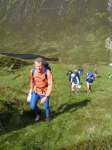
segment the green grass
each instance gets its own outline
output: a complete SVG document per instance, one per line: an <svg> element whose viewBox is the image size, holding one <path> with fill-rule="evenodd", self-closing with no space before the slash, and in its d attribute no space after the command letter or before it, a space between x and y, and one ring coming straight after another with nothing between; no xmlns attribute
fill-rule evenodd
<svg viewBox="0 0 112 150"><path fill-rule="evenodd" d="M103 65L98 65L99 72L101 77L97 79L94 83L93 88L93 92L87 96L85 89L85 83L84 79L88 70L94 70L94 66L86 66L85 73L83 77L82 83L82 88L79 94L71 93L70 92L69 84L67 80L66 73L68 70L73 69L77 67L76 65L52 64L53 73L54 77L54 86L53 91L50 102L51 108L53 112L53 118L49 124L43 121L39 123L34 123L34 115L29 111L29 107L25 103L27 95L24 93L27 93L29 88L29 83L28 79L29 75L29 71L32 66L24 66L21 70L17 70L12 73L5 70L4 72L0 71L0 119L1 117L0 126L0 149L3 150L38 150L36 149L57 150L61 149L70 150L74 149L81 150L94 150L92 149L98 150L102 149L107 150L111 150L112 146L111 144L112 138L112 103L111 99L112 95L112 80L108 80L107 76L108 72L111 72L111 68L107 66ZM14 103L17 99L22 102L19 106L14 105Z"/></svg>

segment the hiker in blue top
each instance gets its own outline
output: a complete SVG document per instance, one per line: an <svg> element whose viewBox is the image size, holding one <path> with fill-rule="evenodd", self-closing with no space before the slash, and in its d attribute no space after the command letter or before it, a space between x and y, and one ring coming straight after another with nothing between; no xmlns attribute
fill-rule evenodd
<svg viewBox="0 0 112 150"><path fill-rule="evenodd" d="M76 70L74 70L71 74L71 91L79 91L80 87L81 89L80 80L80 76L78 71Z"/></svg>
<svg viewBox="0 0 112 150"><path fill-rule="evenodd" d="M81 67L82 68L78 69L80 77L83 76L84 69Z"/></svg>
<svg viewBox="0 0 112 150"><path fill-rule="evenodd" d="M87 93L90 93L91 91L92 85L95 79L94 73L90 71L90 72L87 73L86 82L87 89Z"/></svg>

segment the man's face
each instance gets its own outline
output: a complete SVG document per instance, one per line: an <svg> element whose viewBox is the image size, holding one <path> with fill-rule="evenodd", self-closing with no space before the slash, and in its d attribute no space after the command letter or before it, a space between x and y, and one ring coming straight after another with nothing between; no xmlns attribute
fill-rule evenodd
<svg viewBox="0 0 112 150"><path fill-rule="evenodd" d="M35 64L35 68L39 70L40 72L43 68L42 62L37 62L37 61L33 64Z"/></svg>

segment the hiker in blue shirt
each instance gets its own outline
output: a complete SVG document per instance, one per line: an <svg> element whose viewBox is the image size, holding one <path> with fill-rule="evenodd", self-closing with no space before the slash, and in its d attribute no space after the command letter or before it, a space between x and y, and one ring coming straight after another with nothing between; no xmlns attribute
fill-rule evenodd
<svg viewBox="0 0 112 150"><path fill-rule="evenodd" d="M83 76L84 69L82 68L81 68L78 70L79 72L80 77Z"/></svg>
<svg viewBox="0 0 112 150"><path fill-rule="evenodd" d="M80 87L81 89L80 80L80 76L78 71L76 70L74 70L71 74L71 91L79 91Z"/></svg>
<svg viewBox="0 0 112 150"><path fill-rule="evenodd" d="M90 72L87 73L86 81L86 85L87 93L90 93L92 89L91 90L92 86L92 85L95 79L94 73L90 71Z"/></svg>

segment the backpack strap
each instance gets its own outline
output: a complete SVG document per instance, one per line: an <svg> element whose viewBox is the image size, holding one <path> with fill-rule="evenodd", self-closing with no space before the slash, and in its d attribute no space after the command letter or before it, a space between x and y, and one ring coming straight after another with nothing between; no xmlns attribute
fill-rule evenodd
<svg viewBox="0 0 112 150"><path fill-rule="evenodd" d="M35 70L37 69L33 68L32 69L32 76L34 76Z"/></svg>
<svg viewBox="0 0 112 150"><path fill-rule="evenodd" d="M46 79L47 79L47 73L48 69L46 67L44 70Z"/></svg>
<svg viewBox="0 0 112 150"><path fill-rule="evenodd" d="M47 73L48 69L46 68L45 67L44 72L47 79ZM33 77L36 69L36 68L32 68L32 75Z"/></svg>

